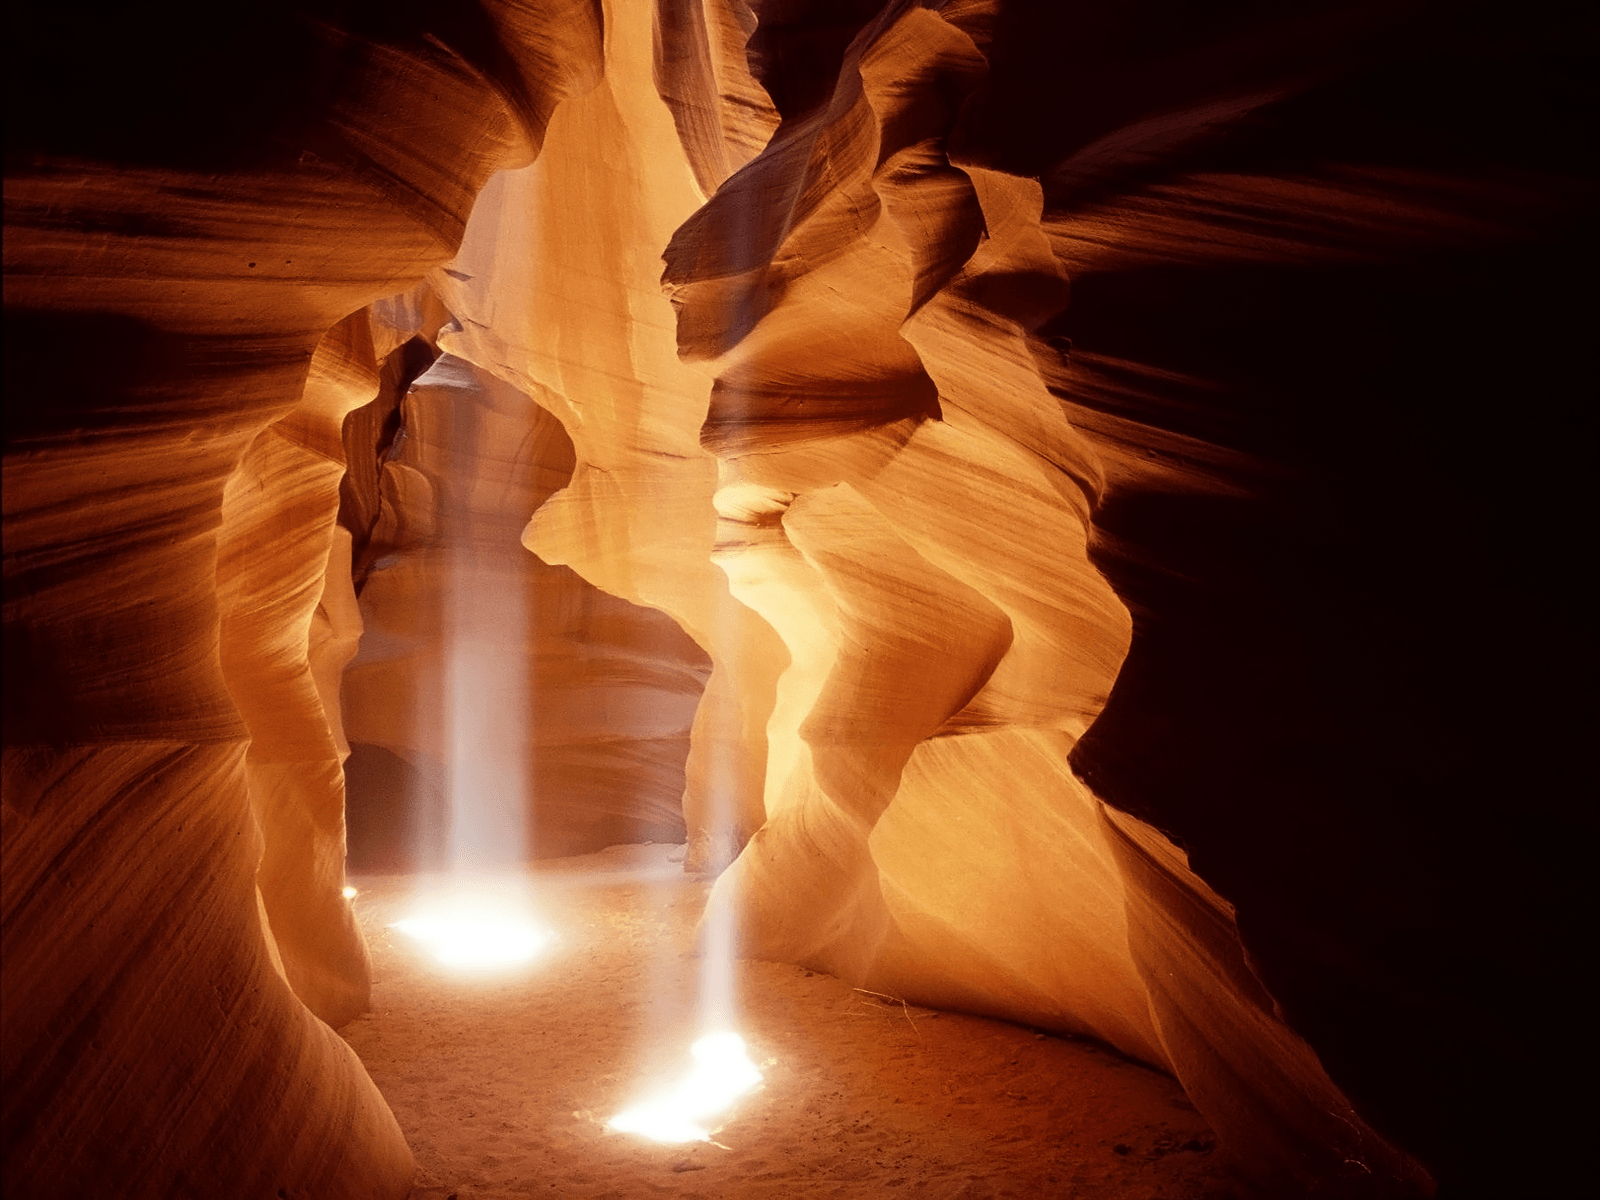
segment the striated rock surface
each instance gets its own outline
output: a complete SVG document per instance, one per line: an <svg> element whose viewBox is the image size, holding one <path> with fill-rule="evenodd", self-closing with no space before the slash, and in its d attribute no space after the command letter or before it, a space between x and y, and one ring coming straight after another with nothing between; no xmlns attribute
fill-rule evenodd
<svg viewBox="0 0 1600 1200"><path fill-rule="evenodd" d="M721 866L761 823L767 720L785 651L770 627L730 595L726 578L711 562L718 522L710 501L717 479L717 461L698 444L712 385L708 372L678 359L673 310L660 291L660 251L703 199L669 113L652 85L652 22L649 10L620 4L610 15L605 83L559 109L535 164L494 178L478 199L459 255L430 281L455 321L440 334L443 348L525 394L560 421L576 457L570 481L541 505L523 535L523 543L545 563L562 565L614 596L670 614L713 663L694 722L681 806L691 839L689 867ZM748 114L741 100L719 153L737 158L745 152L765 118Z"/></svg>
<svg viewBox="0 0 1600 1200"><path fill-rule="evenodd" d="M360 308L407 287L453 251L475 191L494 168L528 159L554 103L596 67L599 15L580 5L493 6L469 20L355 11L338 23L301 9L14 14L6 179L5 746L3 912L5 994L3 1139L7 1190L36 1197L404 1196L411 1156L384 1102L327 1021L345 1020L366 1004L365 953L343 903L341 752L325 707L333 670L353 635L348 595L324 582L332 558L343 414L372 396L377 368Z"/></svg>
<svg viewBox="0 0 1600 1200"><path fill-rule="evenodd" d="M741 597L781 632L791 659L768 730L767 822L716 888L706 927L730 920L745 953L805 962L894 994L1094 1035L1174 1072L1240 1150L1263 1191L1399 1195L1429 1191L1427 1175L1368 1126L1325 1074L1314 1052L1284 1024L1244 961L1229 907L1189 874L1182 855L1141 822L1108 823L1068 766L1068 754L1106 702L1129 644L1130 616L1089 558L1093 514L1106 486L1098 454L1043 385L1027 335L1065 303L1065 279L1040 224L1043 192L1034 181L984 165L971 130L965 156L951 151L952 138L989 70L991 11L887 5L840 45L834 84L797 97L770 143L678 231L665 256L682 354L717 371L701 442L721 459L719 559ZM771 194L790 198L777 210L752 203Z"/></svg>
<svg viewBox="0 0 1600 1200"><path fill-rule="evenodd" d="M345 412L366 401L376 385L370 336L364 315L358 313L334 326L314 353L300 402L290 414L261 431L248 446L224 486L217 542L218 647L223 678L250 737L245 766L252 813L263 833L265 850L256 876L272 937L290 986L314 1013L333 1026L364 1012L368 998L366 951L344 896L344 799L339 777L343 748L336 743L337 692L329 690L359 635L359 623L340 638L329 615L344 606L348 624L348 549L336 540L328 518L344 468L339 432ZM320 612L326 631L315 640L311 626Z"/></svg>
<svg viewBox="0 0 1600 1200"><path fill-rule="evenodd" d="M7 1179L34 1195L404 1195L410 1160L381 1100L327 1026L361 1007L365 959L339 899L342 756L352 776L500 790L508 821L526 790L574 842L685 824L696 869L721 869L706 928L732 917L743 953L808 963L883 992L1095 1036L1175 1074L1266 1196L1572 1195L1586 1023L1575 920L1591 823L1590 619L1580 607L1595 192L1583 28L1551 7L1184 4L663 0L592 7L560 3L195 17L183 36L140 15L23 19L7 177L5 1033ZM506 668L462 710L445 701L453 662Z"/></svg>
<svg viewBox="0 0 1600 1200"><path fill-rule="evenodd" d="M565 568L549 567L523 549L520 536L529 514L571 478L573 447L559 423L520 391L447 353L414 380L400 404L398 429L375 473L378 507L362 540L362 650L344 676L342 714L355 750L348 765L352 867L385 870L575 854L629 841L683 841L681 800L690 728L706 673L704 656L666 616L602 593Z"/></svg>
<svg viewBox="0 0 1600 1200"><path fill-rule="evenodd" d="M1109 822L1067 755L1104 705L1129 647L1130 615L1089 559L1095 509L1108 487L1101 456L1042 379L1030 334L1066 303L1066 279L1041 222L1041 185L948 150L987 72L991 12L892 5L849 18L834 13L805 35L806 56L749 59L783 120L759 154L733 132L749 93L721 98L730 118L709 123L682 90L662 86L682 147L681 159L664 142L666 112L631 83L640 77L644 23L617 13L608 40L607 84L561 110L537 165L497 179L481 196L458 259L433 282L458 328L447 324L439 342L560 416L578 459L572 481L533 515L525 540L545 558L567 562L597 585L676 615L712 656L713 682L697 721L695 753L741 765L719 782L733 794L738 831L728 831L692 763L685 802L691 837L701 847L739 841L760 825L712 897L708 937L730 920L741 951L802 962L920 1002L979 1010L1105 1040L1175 1072L1244 1154L1265 1190L1404 1195L1428 1190L1427 1175L1372 1130L1284 1022L1239 947L1231 910L1156 831L1128 817ZM672 324L646 270L674 195L684 216L665 249ZM698 209L690 190L739 163ZM730 600L705 573L708 561L727 577ZM667 41L685 62L712 52Z"/></svg>
<svg viewBox="0 0 1600 1200"><path fill-rule="evenodd" d="M1084 45L1082 81L1107 103L1051 153L1044 228L1073 277L1073 305L1035 343L1053 391L1102 456L1110 485L1096 516L1092 558L1135 615L1135 637L1108 706L1073 752L1072 763L1100 797L1173 833L1207 883L1236 906L1249 965L1365 1118L1428 1165L1447 1196L1580 1195L1573 1162L1527 1149L1577 1137L1571 1061L1540 1049L1581 1035L1567 955L1579 851L1593 822L1574 799L1593 790L1593 765L1562 744L1589 708L1572 674L1594 651L1568 549L1582 540L1581 468L1564 436L1586 379L1594 265L1592 125L1561 97L1593 65L1574 28L1553 11L1486 7L1403 16L1333 9L1315 19L1249 26L1254 46L1226 30L1165 56L1127 28ZM1172 993L1155 1003L1163 1027L1180 1020L1197 1058L1233 1041L1206 1027L1195 999ZM1533 822L1501 818L1511 796L1540 797ZM1142 921L1145 946L1183 934ZM1171 80L1165 96L1138 95L1155 72ZM1051 85L1039 77L1028 104L1050 103ZM1235 1077L1240 1059L1193 1070ZM1031 45L1066 30L1034 23Z"/></svg>

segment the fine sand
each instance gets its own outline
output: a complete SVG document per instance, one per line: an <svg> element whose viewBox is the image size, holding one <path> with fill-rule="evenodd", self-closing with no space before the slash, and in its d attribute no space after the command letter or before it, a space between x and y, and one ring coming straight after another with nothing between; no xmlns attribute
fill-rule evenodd
<svg viewBox="0 0 1600 1200"><path fill-rule="evenodd" d="M415 1200L498 1200L515 1197L903 1197L910 1198L1071 1197L1086 1200L1228 1200L1235 1192L1224 1153L1174 1081L1097 1045L985 1019L906 1006L793 966L754 961L733 965L736 1023L765 1077L760 1089L741 1100L709 1142L665 1146L605 1129L605 1120L639 1098L652 1080L683 1074L697 1029L702 961L689 951L708 883L683 876L677 847L646 845L537 864L530 875L539 910L556 939L533 964L509 975L467 978L438 967L410 937L390 928L437 879L395 876L357 878L355 907L371 945L375 978L372 1012L341 1030L389 1101L417 1157Z"/></svg>

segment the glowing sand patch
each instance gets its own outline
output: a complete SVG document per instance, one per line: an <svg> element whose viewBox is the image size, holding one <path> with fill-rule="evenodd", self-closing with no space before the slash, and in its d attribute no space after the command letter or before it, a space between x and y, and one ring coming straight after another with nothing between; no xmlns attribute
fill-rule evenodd
<svg viewBox="0 0 1600 1200"><path fill-rule="evenodd" d="M553 934L534 920L528 906L502 890L465 888L420 900L410 916L391 925L422 945L439 964L462 973L488 973L521 967L536 958L553 938Z"/></svg>
<svg viewBox="0 0 1600 1200"><path fill-rule="evenodd" d="M607 1122L607 1128L621 1132L635 1133L666 1144L710 1140L710 1131L702 1125L726 1111L739 1098L760 1083L763 1077L748 1057L744 1041L733 1032L717 1032L701 1038L690 1049L695 1062L688 1076L680 1084L620 1113Z"/></svg>

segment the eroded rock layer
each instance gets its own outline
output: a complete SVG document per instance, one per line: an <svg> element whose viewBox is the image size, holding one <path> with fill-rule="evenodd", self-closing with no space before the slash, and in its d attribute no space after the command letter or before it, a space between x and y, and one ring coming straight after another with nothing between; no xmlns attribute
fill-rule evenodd
<svg viewBox="0 0 1600 1200"><path fill-rule="evenodd" d="M892 5L812 29L810 70L834 74L791 91L796 60L748 59L781 119L760 153L663 85L683 154L671 153L661 103L635 86L646 33L641 14L613 14L604 86L557 114L538 164L495 181L479 200L458 260L433 283L455 322L440 343L554 411L573 437L574 481L535 512L526 543L603 587L672 612L710 653L716 673L696 730L696 752L744 765L711 779L692 771L684 808L693 840L708 846L754 836L716 886L706 936L730 921L742 953L807 963L890 993L1093 1035L1178 1074L1234 1141L1263 1189L1406 1195L1429 1189L1425 1174L1369 1127L1282 1018L1245 961L1229 905L1193 876L1161 834L1126 816L1111 824L1071 771L1067 755L1106 702L1129 644L1130 616L1089 558L1093 514L1107 487L1100 455L1045 385L1029 334L1066 303L1066 280L1042 224L1038 182L952 155L949 141L987 76L991 10ZM668 310L648 271L673 195L681 218L665 247ZM749 113L749 90L720 101L729 114ZM692 193L735 165L698 208ZM709 561L722 568L731 596L704 573ZM595 144L623 150L596 162Z"/></svg>
<svg viewBox="0 0 1600 1200"><path fill-rule="evenodd" d="M328 1027L364 1003L365 958L338 894L344 838L340 766L419 791L494 790L508 818L531 790L578 841L686 824L695 869L723 868L706 921L750 954L805 962L883 992L1094 1036L1174 1073L1268 1196L1562 1195L1580 1190L1569 1166L1528 1146L1577 1144L1566 1056L1586 1041L1575 952L1591 710L1569 700L1592 666L1579 576L1583 422L1595 197L1582 28L1557 12L1495 6L1081 4L667 0L597 6L555 2L193 16L194 28L28 14L19 28L7 186L5 1034L7 1181L34 1195L404 1195L410 1158L381 1100Z"/></svg>
<svg viewBox="0 0 1600 1200"><path fill-rule="evenodd" d="M366 958L344 902L340 747L325 702L354 632L347 587L327 589L345 413L374 394L376 361L362 307L404 289L453 252L473 196L493 169L528 159L559 96L598 66L599 15L584 7L491 5L471 20L356 12L339 21L300 7L14 14L6 179L5 744L4 832L4 1162L7 1191L34 1196L404 1196L411 1156L384 1102L327 1021L345 1020L366 1005Z"/></svg>
<svg viewBox="0 0 1600 1200"><path fill-rule="evenodd" d="M558 110L537 163L495 178L480 196L459 256L429 281L455 320L441 335L442 348L522 393L561 422L576 456L570 481L533 512L522 541L541 561L565 566L611 595L670 614L709 657L712 667L694 722L681 807L691 834L690 868L726 863L763 819L761 797L766 768L766 724L778 675L786 664L782 644L767 624L731 596L726 577L711 562L717 539L716 460L699 445L712 383L707 371L678 357L673 309L660 292L660 252L703 199L667 109L652 84L652 24L649 10L622 5L608 27L606 80ZM725 154L738 156L764 122L736 105Z"/></svg>
<svg viewBox="0 0 1600 1200"><path fill-rule="evenodd" d="M581 853L628 841L682 841L682 797L690 728L706 675L704 657L668 617L601 592L565 568L547 566L522 548L520 536L529 514L572 477L573 447L557 420L520 391L448 353L412 382L400 404L399 424L371 483L379 499L362 539L361 652L344 675L341 713L354 749L347 768L352 863L356 869L437 868Z"/></svg>
<svg viewBox="0 0 1600 1200"><path fill-rule="evenodd" d="M1135 614L1135 636L1109 705L1073 752L1072 765L1104 800L1170 831L1208 884L1234 904L1250 963L1279 1007L1368 1120L1428 1164L1448 1196L1581 1195L1573 1163L1524 1151L1573 1127L1572 1063L1537 1049L1583 1028L1564 948L1592 818L1574 799L1593 791L1593 765L1563 744L1591 710L1574 681L1594 650L1568 548L1582 541L1583 467L1566 435L1587 379L1595 260L1593 126L1560 97L1593 67L1592 46L1554 11L1484 6L1409 14L1339 11L1251 29L1254 45L1226 31L1164 55L1116 25L1085 44L1071 90L1095 89L1107 104L1050 152L1045 227L1073 278L1073 305L1041 332L1044 369L1069 418L1099 450L1109 480L1090 556ZM1173 995L1163 1005L1192 1026L1201 1006ZM1170 80L1160 104L1138 94L1155 72ZM1540 814L1530 822L1500 815L1527 797ZM1054 36L1047 21L1031 25L1030 45ZM1029 103L1051 102L1042 76Z"/></svg>

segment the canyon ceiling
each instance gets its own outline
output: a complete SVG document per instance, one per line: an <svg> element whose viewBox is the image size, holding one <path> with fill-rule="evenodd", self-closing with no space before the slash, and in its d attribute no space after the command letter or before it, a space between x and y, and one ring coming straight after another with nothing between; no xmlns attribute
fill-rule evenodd
<svg viewBox="0 0 1600 1200"><path fill-rule="evenodd" d="M400 863L387 796L414 826L461 761L537 797L529 837L537 854L684 836L748 955L802 963L907 999L1093 1036L1176 1076L1265 1196L1577 1195L1590 1065L1588 847L1594 844L1592 509L1596 246L1594 16L1579 5L791 0L34 5L9 12L5 262L4 1159L8 1192L24 1195L405 1197L413 1168L401 1130L336 1028L367 1004L367 955L344 897L347 756L352 854ZM438 699L457 657L509 664L530 716L477 696L471 754Z"/></svg>

